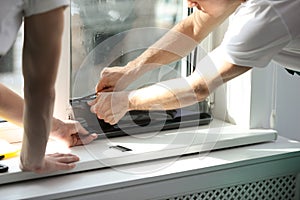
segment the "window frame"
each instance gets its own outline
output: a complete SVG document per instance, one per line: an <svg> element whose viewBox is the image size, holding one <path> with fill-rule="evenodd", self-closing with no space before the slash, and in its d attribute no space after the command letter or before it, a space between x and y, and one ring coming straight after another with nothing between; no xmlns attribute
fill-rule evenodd
<svg viewBox="0 0 300 200"><path fill-rule="evenodd" d="M216 90L212 97L213 101L213 108L212 110L214 118L222 120L231 124L235 124L247 128L249 128L251 124L250 121L250 117L253 117L253 113L251 113L251 107L252 81L253 81L251 72L248 72L243 75L233 80L222 86ZM63 33L62 46L62 52L60 60L59 69L57 78L56 83L56 96L54 112L54 116L63 119L67 119L72 113L69 102L70 98L70 94L71 60L71 46L70 27L71 23L70 16L70 6L65 11L65 28ZM209 35L208 41L211 41L213 39L213 35ZM237 109L240 112L236 112ZM2 128L0 125L0 131ZM238 104L235 102L239 102Z"/></svg>
<svg viewBox="0 0 300 200"><path fill-rule="evenodd" d="M252 72L250 71L219 87L210 97L213 117L229 123L247 128L251 127L250 119L252 119L254 113L251 113L251 92ZM71 27L70 11L70 7L68 7L65 12L65 27L63 34L62 51L57 79L56 82L56 96L54 112L54 116L63 119L69 119L72 115L72 110L69 103L71 86L70 84L71 68L71 29L66 27ZM217 30L214 32L209 34L205 40L198 47L203 48L209 52L218 45L214 42L214 35L218 34ZM181 73L184 75L188 74L186 58L182 59L182 69ZM183 16L188 16L188 9L184 9ZM187 8L187 2L184 1L183 8ZM222 31L227 28L226 23L225 26Z"/></svg>
<svg viewBox="0 0 300 200"><path fill-rule="evenodd" d="M251 87L253 79L252 72L246 72L245 74L227 83L216 90L210 97L210 101L212 108L212 113L215 118L223 120L228 123L240 125L246 128L254 127L253 122L252 122L256 115L253 111L255 107L251 106L252 92ZM61 119L69 119L72 115L72 110L69 102L70 98L70 93L71 87L70 83L71 71L71 29L67 27L71 27L70 7L67 7L65 11L65 27L62 40L62 53L60 59L59 69L56 81L56 95L54 111L54 116ZM219 33L213 32L207 37L206 41L201 43L199 46L206 49L208 51L212 50L215 46L214 41L214 35ZM186 75L187 74L186 59L185 57L182 61L182 69L181 74ZM183 9L183 16L188 16L188 9ZM183 1L183 8L187 8L187 2ZM203 43L205 43L205 47L203 47ZM256 124L256 128L258 128Z"/></svg>

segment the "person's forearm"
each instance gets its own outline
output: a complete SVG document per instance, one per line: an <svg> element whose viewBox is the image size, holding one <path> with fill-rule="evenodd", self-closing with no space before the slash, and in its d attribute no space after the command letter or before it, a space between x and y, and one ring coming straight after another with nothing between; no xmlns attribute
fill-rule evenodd
<svg viewBox="0 0 300 200"><path fill-rule="evenodd" d="M159 40L138 57L134 60L130 62L125 66L130 73L137 77L146 72L166 64L168 64L183 58L195 48L215 27L226 19L233 10L223 15L216 18L208 15L200 11L196 11L191 15L176 25L167 33Z"/></svg>
<svg viewBox="0 0 300 200"><path fill-rule="evenodd" d="M51 126L54 102L55 97L54 82L55 78L50 73L48 78L42 72L40 76L36 75L31 75L31 73L23 72L24 76L24 113L23 120L24 134L22 143L21 160L22 167L26 170L38 170L43 164L45 154L46 146L48 139ZM49 65L41 63L37 65L38 59L34 61L34 53L29 53L33 55L28 55L24 51L24 66L28 67L31 63L33 69L35 65L36 66L42 67L42 65ZM49 68L53 68L53 66L48 66ZM50 82L45 82L46 79Z"/></svg>
<svg viewBox="0 0 300 200"><path fill-rule="evenodd" d="M171 63L180 59L186 56L189 52L193 50L198 43L196 40L188 35L187 34L184 29L188 27L193 26L192 19L192 15L186 19L178 24L169 31L160 39L150 47L138 57L130 62L125 66L130 73L139 76L146 72L159 67L163 65Z"/></svg>
<svg viewBox="0 0 300 200"><path fill-rule="evenodd" d="M129 97L129 110L164 110L175 109L191 105L196 103L202 99L203 97L203 101L208 94L205 90L206 88L205 84L202 86L203 90L201 98L195 93L193 84L195 84L191 77L186 78L182 78L174 79L158 83L151 86L130 92ZM201 80L197 80L200 85Z"/></svg>
<svg viewBox="0 0 300 200"><path fill-rule="evenodd" d="M38 169L42 164L43 159L45 154L46 145L48 141L53 110L54 100L54 91L45 90L41 91L35 90L32 91L31 88L24 88L25 98L24 123L24 134L22 148L22 163L25 167L29 167L31 169Z"/></svg>
<svg viewBox="0 0 300 200"><path fill-rule="evenodd" d="M23 65L24 87L24 99L25 103L24 116L24 132L21 155L21 166L23 170L39 171L44 165L45 152L51 126L55 94L55 90L54 88L61 50L61 38L63 30L63 8L58 8L58 9L38 15L34 15L25 19L25 29L23 53Z"/></svg>
<svg viewBox="0 0 300 200"><path fill-rule="evenodd" d="M218 49L216 49L203 59L198 65L195 71L189 76L185 78L179 78L166 81L155 84L154 85L137 90L131 91L128 96L129 104L129 110L166 110L179 108L191 105L202 101L219 86L251 69L250 67L242 66L238 66L223 60L221 54L219 54ZM215 62L211 62L213 58Z"/></svg>
<svg viewBox="0 0 300 200"><path fill-rule="evenodd" d="M0 111L0 116L1 118L6 120L9 122L21 127L23 126L23 119L24 103L24 99L16 93L0 83L0 106L1 104ZM55 118L56 117L52 117L52 127L57 127L61 122L60 120Z"/></svg>
<svg viewBox="0 0 300 200"><path fill-rule="evenodd" d="M17 94L3 85L1 83L0 86L0 116L1 118L11 122L19 126L22 126L23 108L23 99Z"/></svg>

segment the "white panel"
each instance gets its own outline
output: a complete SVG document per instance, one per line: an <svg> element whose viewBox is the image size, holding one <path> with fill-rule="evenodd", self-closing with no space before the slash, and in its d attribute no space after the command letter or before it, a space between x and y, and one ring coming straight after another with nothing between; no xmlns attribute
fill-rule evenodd
<svg viewBox="0 0 300 200"><path fill-rule="evenodd" d="M273 88L273 83L274 65L270 65L265 68L254 68L252 71L252 83L251 106L251 127L254 128L269 128L270 126L270 116L273 105L272 105L274 93Z"/></svg>
<svg viewBox="0 0 300 200"><path fill-rule="evenodd" d="M299 127L300 121L300 76L296 75L291 75L286 72L284 68L279 68L278 71L277 91L276 112L276 117L275 121L276 123L275 127L281 135L286 137L300 141L300 131Z"/></svg>
<svg viewBox="0 0 300 200"><path fill-rule="evenodd" d="M300 76L290 74L282 67L275 63L272 63L265 68L261 69L253 69L252 76L252 86L251 109L251 128L268 128L272 127L272 118L271 114L273 110L274 129L278 131L279 135L300 141L299 125L300 115ZM276 67L277 73L275 70Z"/></svg>
<svg viewBox="0 0 300 200"><path fill-rule="evenodd" d="M277 140L277 133L272 130L246 130L236 126L225 124L221 121L214 120L210 126L192 127L179 130L174 130L136 135L105 139L100 139L86 146L73 147L71 152L79 156L81 160L78 164L76 169L69 171L69 172L81 171L121 165L126 164L171 157L177 160L179 156L194 153L203 153L203 156L213 150L228 148L244 145ZM67 172L60 172L49 174L38 175L30 172L26 173L20 171L18 164L19 158L5 159L2 163L10 166L9 173L2 174L0 178L0 184L38 178L39 177L51 176ZM130 149L130 151L122 151L117 148L114 148L118 145ZM58 151L59 146L56 143L54 151Z"/></svg>
<svg viewBox="0 0 300 200"><path fill-rule="evenodd" d="M60 119L66 119L67 117L69 106L69 100L70 92L69 94L70 82L70 27L70 10L68 7L65 11L65 26L63 34L62 43L62 51L58 73L56 81L56 95L54 111L54 116L55 116Z"/></svg>

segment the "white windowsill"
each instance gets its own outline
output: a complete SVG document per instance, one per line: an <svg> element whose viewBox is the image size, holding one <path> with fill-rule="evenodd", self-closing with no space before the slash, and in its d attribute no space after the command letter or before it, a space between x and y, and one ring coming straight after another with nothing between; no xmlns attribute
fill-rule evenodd
<svg viewBox="0 0 300 200"><path fill-rule="evenodd" d="M58 143L49 142L47 149L47 153L54 153L58 150L65 153L70 152L78 155L81 159L74 170L63 172L58 172L45 175L39 175L29 172L21 172L19 168L19 157L2 160L1 163L9 166L9 173L0 174L0 184L39 178L49 176L53 176L59 174L71 173L127 164L145 161L172 157L174 161L181 155L197 152L204 152L203 155L207 155L211 149L221 149L239 145L244 145L250 143L257 143L263 141L271 141L276 140L277 134L271 130L246 130L230 124L214 119L209 126L202 126L198 129L193 127L181 129L180 134L176 134L179 130L173 130L156 133L143 134L136 136L114 138L112 139L99 139L88 145L76 147L70 149ZM1 127L4 138L11 142L17 142L13 144L20 147L22 138L22 129L17 128L8 124ZM109 147L119 145L131 148L134 151L126 152L122 152ZM9 137L10 133L13 137Z"/></svg>
<svg viewBox="0 0 300 200"><path fill-rule="evenodd" d="M229 180L224 177L228 176L233 178L247 176L250 182L259 178L273 176L282 166L276 165L272 165L272 170L267 167L264 169L260 168L256 171L243 171L243 168L248 169L262 163L276 162L282 159L286 169L282 169L285 173L299 171L298 165L300 161L300 143L279 137L277 141L266 143L227 149L219 151L214 151L204 156L200 154L181 157L175 160L171 158L120 166L113 168L106 168L98 170L87 171L83 173L77 173L52 177L44 179L21 182L5 185L1 185L0 193L4 199L37 198L58 199L56 198L76 197L80 199L79 195L83 198L96 193L100 193L109 198L103 199L121 199L129 199L124 196L117 195L122 194L128 189L130 197L136 196L136 199L145 199L157 195L167 194L171 191L174 193L180 193L186 190L191 191L202 185L203 187L208 188L223 184ZM154 183L154 186L159 187L159 183L166 181L174 182L177 178L186 177L195 177L201 174L209 176L215 173L225 171L229 169L238 169L242 169L241 174L228 174L218 178L220 182L215 182L211 183L213 180L202 179L198 179L198 185L181 185L182 191L175 191L167 187L161 188L160 194L153 193L152 189L148 190L146 185L143 190L143 185ZM291 166L286 160L294 159ZM130 188L135 189L133 194Z"/></svg>

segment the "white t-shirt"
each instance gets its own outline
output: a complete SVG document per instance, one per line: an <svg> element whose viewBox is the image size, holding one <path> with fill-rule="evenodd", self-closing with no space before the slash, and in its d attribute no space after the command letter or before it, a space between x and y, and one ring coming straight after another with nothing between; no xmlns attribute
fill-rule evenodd
<svg viewBox="0 0 300 200"><path fill-rule="evenodd" d="M22 23L23 17L27 17L32 15L41 13L49 11L59 7L69 5L68 0L0 0L0 56L5 55L12 45L17 37L17 33Z"/></svg>
<svg viewBox="0 0 300 200"><path fill-rule="evenodd" d="M257 67L264 67L272 60L276 61L285 67L296 71L300 71L300 0L249 0L242 4L231 17L228 30L220 47L225 57L226 61L242 66Z"/></svg>

